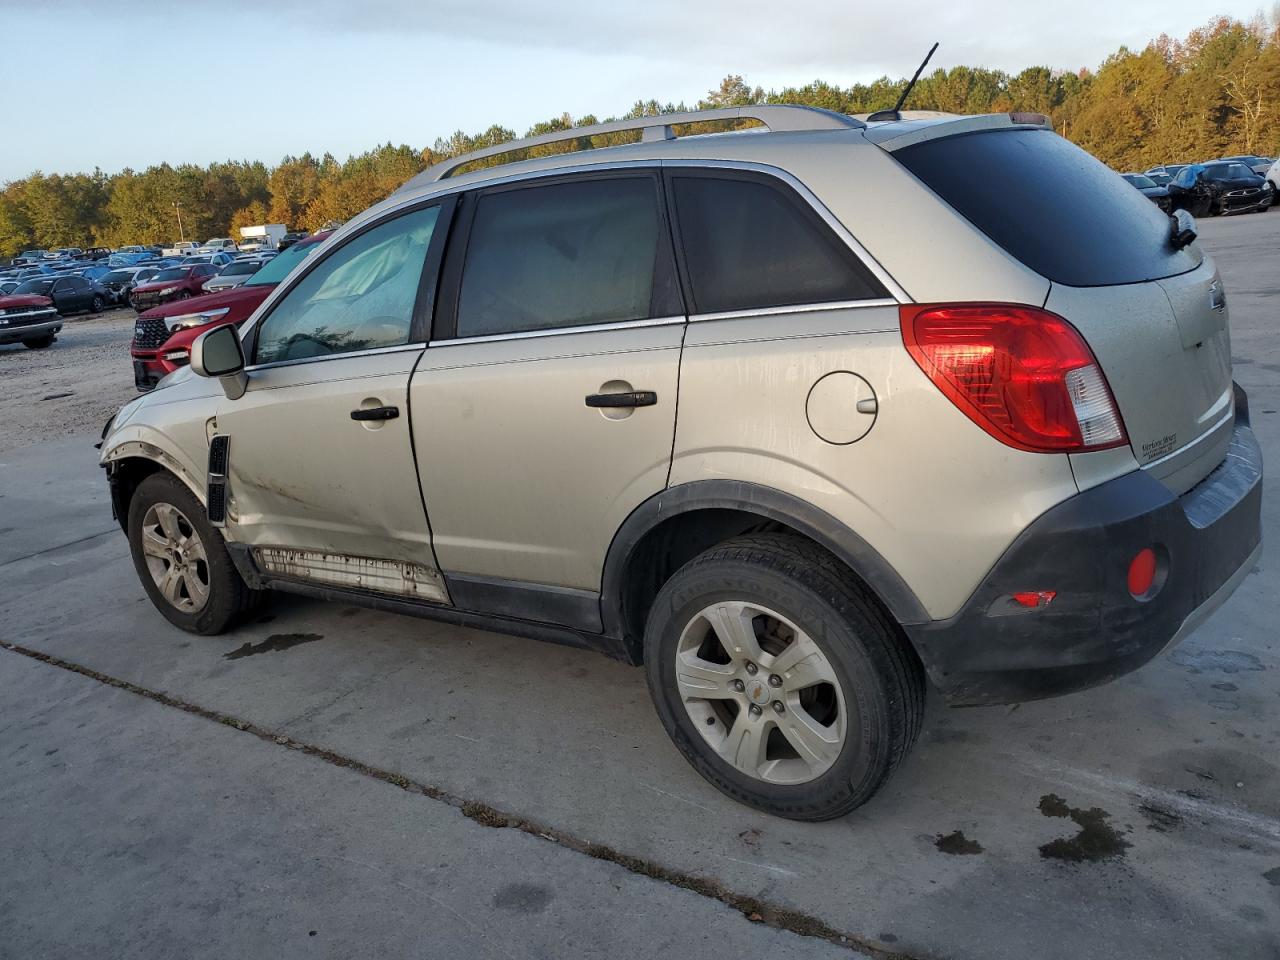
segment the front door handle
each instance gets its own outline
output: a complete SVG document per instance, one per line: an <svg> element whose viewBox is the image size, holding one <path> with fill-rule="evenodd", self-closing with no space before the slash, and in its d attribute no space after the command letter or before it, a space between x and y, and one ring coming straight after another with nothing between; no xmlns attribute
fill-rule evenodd
<svg viewBox="0 0 1280 960"><path fill-rule="evenodd" d="M380 406L372 408L352 410L350 414L351 419L357 421L384 421L398 418L399 414L398 406Z"/></svg>
<svg viewBox="0 0 1280 960"><path fill-rule="evenodd" d="M655 405L657 401L657 395L655 391L641 391L595 394L589 395L585 398L585 402L588 407L604 408L630 408Z"/></svg>

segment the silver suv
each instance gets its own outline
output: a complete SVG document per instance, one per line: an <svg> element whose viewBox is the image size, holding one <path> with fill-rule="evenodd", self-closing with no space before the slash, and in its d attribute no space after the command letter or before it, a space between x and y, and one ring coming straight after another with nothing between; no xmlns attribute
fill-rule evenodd
<svg viewBox="0 0 1280 960"><path fill-rule="evenodd" d="M1196 246L1190 218L1173 220L1034 115L904 117L870 122L815 109L772 106L647 118L551 134L446 161L344 226L281 284L242 328L216 328L194 344L190 365L122 409L105 430L101 461L145 591L172 624L202 635L227 630L267 589L284 590L588 647L645 668L654 703L673 741L699 773L731 797L779 816L815 820L842 815L873 796L918 737L927 680L952 704L1005 703L1078 690L1133 670L1196 628L1241 582L1260 553L1261 460L1243 392L1232 384L1226 300L1214 263ZM677 138L672 127L716 121L755 128Z"/></svg>

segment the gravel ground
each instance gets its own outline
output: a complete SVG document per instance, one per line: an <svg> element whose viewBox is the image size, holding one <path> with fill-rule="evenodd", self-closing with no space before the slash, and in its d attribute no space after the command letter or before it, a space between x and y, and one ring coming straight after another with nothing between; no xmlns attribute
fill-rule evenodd
<svg viewBox="0 0 1280 960"><path fill-rule="evenodd" d="M98 315L68 317L54 345L46 350L31 350L19 344L0 347L0 452L7 452L36 443L97 430L123 404L137 395L128 351L136 313L124 307Z"/></svg>

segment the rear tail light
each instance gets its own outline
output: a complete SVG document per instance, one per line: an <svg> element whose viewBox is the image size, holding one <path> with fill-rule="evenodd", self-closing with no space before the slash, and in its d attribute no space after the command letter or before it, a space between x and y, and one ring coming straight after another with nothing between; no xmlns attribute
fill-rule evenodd
<svg viewBox="0 0 1280 960"><path fill-rule="evenodd" d="M1080 452L1122 446L1128 443L1120 413L1097 361L1077 330L1059 316L1034 307L998 304L912 304L899 307L902 332L907 350L932 382L963 412L990 435L1014 448L1035 452Z"/></svg>

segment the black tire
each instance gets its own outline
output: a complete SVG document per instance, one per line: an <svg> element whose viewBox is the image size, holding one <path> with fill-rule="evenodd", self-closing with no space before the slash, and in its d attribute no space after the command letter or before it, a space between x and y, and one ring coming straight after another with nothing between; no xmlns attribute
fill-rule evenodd
<svg viewBox="0 0 1280 960"><path fill-rule="evenodd" d="M185 485L170 473L159 472L146 477L136 490L129 505L128 535L135 568L142 584L153 604L171 623L188 632L203 635L214 635L226 631L257 605L264 593L250 588L242 579L231 560L220 532L209 524L203 506ZM141 544L143 521L148 509L157 502L171 504L184 515L198 534L205 549L208 570L209 596L203 608L194 613L187 613L176 608L167 601L156 584L147 565Z"/></svg>
<svg viewBox="0 0 1280 960"><path fill-rule="evenodd" d="M56 335L50 334L45 336L22 341L24 346L30 349L45 349L52 346L56 339Z"/></svg>
<svg viewBox="0 0 1280 960"><path fill-rule="evenodd" d="M898 626L851 573L830 554L804 539L779 533L739 537L710 549L685 565L661 588L648 617L644 650L649 689L661 721L678 749L703 777L734 800L774 815L796 820L817 821L843 816L871 798L907 754L921 730L925 697L925 672ZM730 598L763 604L807 632L829 661L841 685L849 718L856 718L857 730L850 722L843 747L831 767L807 783L782 785L755 778L731 765L715 752L695 726L677 691L675 659L677 644L686 625L710 604Z"/></svg>
<svg viewBox="0 0 1280 960"><path fill-rule="evenodd" d="M190 291L186 290L182 290L176 295L175 300L185 300L191 298L192 295Z"/></svg>
<svg viewBox="0 0 1280 960"><path fill-rule="evenodd" d="M104 301L101 295L96 295L95 293L91 305L91 313L101 313L104 308Z"/></svg>

